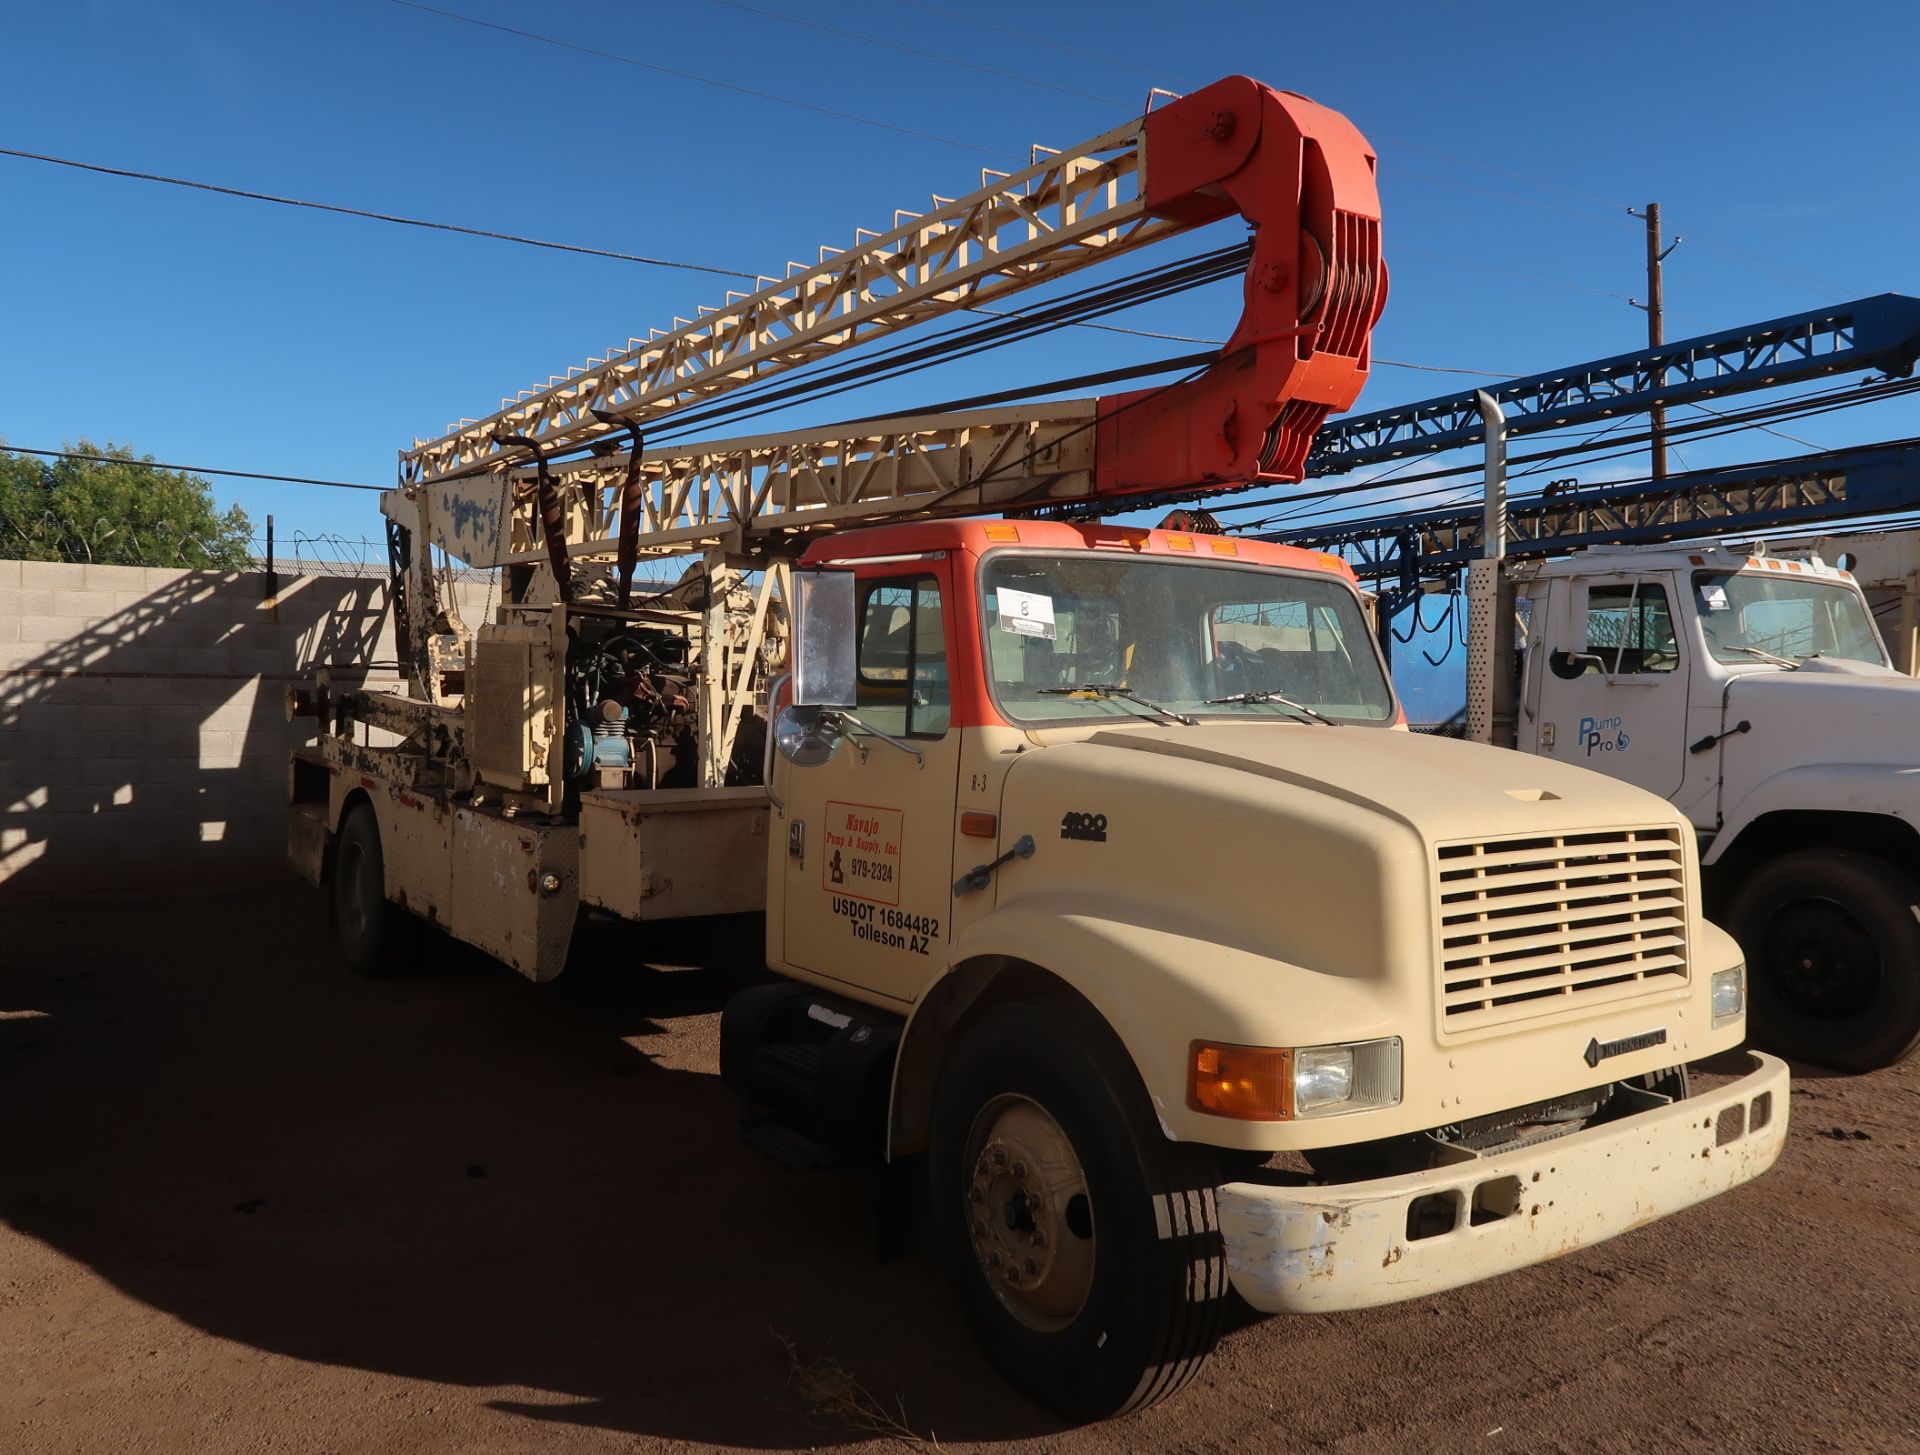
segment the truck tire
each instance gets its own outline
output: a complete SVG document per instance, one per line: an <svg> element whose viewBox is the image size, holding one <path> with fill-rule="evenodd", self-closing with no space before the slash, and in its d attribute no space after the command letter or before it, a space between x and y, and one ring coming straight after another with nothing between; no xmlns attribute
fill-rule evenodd
<svg viewBox="0 0 1920 1455"><path fill-rule="evenodd" d="M929 1162L936 1230L975 1336L1005 1376L1040 1404L1071 1420L1093 1420L1149 1406L1175 1393L1195 1374L1219 1336L1228 1301L1228 1280L1215 1203L1219 1171L1209 1149L1166 1139L1128 1058L1103 1024L1072 1007L1016 1002L992 1009L964 1033L943 1070L933 1106Z"/></svg>
<svg viewBox="0 0 1920 1455"><path fill-rule="evenodd" d="M350 967L362 975L383 976L395 974L400 967L401 941L407 928L405 913L386 898L384 863L377 817L371 805L362 802L350 809L343 822L334 852L331 909L337 940Z"/></svg>
<svg viewBox="0 0 1920 1455"><path fill-rule="evenodd" d="M1909 876L1879 858L1838 849L1806 849L1761 865L1739 887L1729 908L1729 927L1745 952L1748 970L1750 1034L1755 1043L1791 1058L1850 1073L1868 1072L1904 1059L1920 1038L1920 890Z"/></svg>

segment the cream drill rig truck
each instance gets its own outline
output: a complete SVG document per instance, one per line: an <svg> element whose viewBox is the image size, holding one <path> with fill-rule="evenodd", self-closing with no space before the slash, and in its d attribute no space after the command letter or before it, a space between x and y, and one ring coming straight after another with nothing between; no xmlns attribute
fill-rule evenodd
<svg viewBox="0 0 1920 1455"><path fill-rule="evenodd" d="M1301 475L1312 432L1359 393L1385 288L1372 151L1346 119L1303 99L1232 77L934 207L624 348L403 453L401 487L387 497L408 693L302 688L291 705L324 727L291 764L291 859L331 896L346 958L375 972L433 953L423 925L477 946L537 981L559 974L583 914L639 922L758 911L774 983L742 992L722 1018L722 1076L743 1095L745 1140L797 1166L891 1165L921 1175L967 1318L997 1365L1037 1400L1074 1419L1140 1408L1181 1388L1215 1344L1231 1292L1264 1313L1350 1311L1434 1293L1570 1252L1740 1185L1776 1159L1789 1115L1784 1064L1751 1054L1708 1088L1686 1068L1742 1042L1744 969L1734 941L1704 921L1690 824L1659 796L1572 765L1407 734L1351 573L1336 557L1096 518ZM1205 224L1238 217L1251 238L1203 258L1244 278L1244 313L1225 348L1177 383L1078 401L1008 404L709 443L661 443L667 430L772 392L781 373L860 347L871 371L904 357L890 335L933 318L995 334L1166 285L1193 263L1010 314L998 301ZM498 607L469 631L444 580L448 559L501 570ZM634 593L638 560L687 557L673 589Z"/></svg>
<svg viewBox="0 0 1920 1455"><path fill-rule="evenodd" d="M1910 1056L1920 1038L1920 780L1915 769L1912 726L1920 712L1920 681L1895 669L1859 582L1809 550L1774 555L1763 541L1744 546L1717 540L1593 548L1554 559L1512 560L1503 553L1503 444L1499 406L1481 395L1490 441L1481 557L1469 567L1468 736L1595 770L1662 796L1684 815L1698 841L1709 917L1735 934L1748 965L1753 1039L1772 1051L1847 1072L1868 1072Z"/></svg>

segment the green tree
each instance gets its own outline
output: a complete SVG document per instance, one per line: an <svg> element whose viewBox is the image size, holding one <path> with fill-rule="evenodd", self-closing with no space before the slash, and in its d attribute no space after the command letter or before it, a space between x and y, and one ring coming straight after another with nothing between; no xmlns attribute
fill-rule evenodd
<svg viewBox="0 0 1920 1455"><path fill-rule="evenodd" d="M121 446L96 447L84 440L68 449L103 459L58 458L45 460L9 452L0 444L0 558L240 571L249 566L251 523L239 505L220 513L207 480L185 472L167 470Z"/></svg>

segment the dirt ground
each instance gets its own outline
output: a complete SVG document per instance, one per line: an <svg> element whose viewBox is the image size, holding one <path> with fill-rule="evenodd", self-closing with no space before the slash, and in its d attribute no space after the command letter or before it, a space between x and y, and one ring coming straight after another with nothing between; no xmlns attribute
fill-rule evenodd
<svg viewBox="0 0 1920 1455"><path fill-rule="evenodd" d="M969 1343L940 1271L925 1252L877 1262L868 1183L785 1172L735 1141L735 1108L717 1076L718 1011L742 968L640 969L618 952L541 988L451 947L420 977L385 983L354 979L334 960L320 898L295 889L248 898L0 909L0 1451L414 1452L897 1449L913 1442L868 1433L835 1381L855 1380L923 1440L948 1450L1920 1451L1916 1406L1920 1062L1861 1080L1802 1078L1783 1161L1757 1184L1601 1247L1450 1295L1369 1314L1250 1323L1230 1333L1195 1385L1158 1410L1099 1426L1068 1430L1003 1385Z"/></svg>

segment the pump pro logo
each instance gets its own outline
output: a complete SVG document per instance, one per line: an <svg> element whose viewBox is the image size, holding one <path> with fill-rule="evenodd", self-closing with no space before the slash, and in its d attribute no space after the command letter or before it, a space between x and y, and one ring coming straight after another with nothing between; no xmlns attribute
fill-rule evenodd
<svg viewBox="0 0 1920 1455"><path fill-rule="evenodd" d="M1623 752L1628 749L1631 739L1624 729L1622 716L1613 716L1602 719L1584 715L1579 722L1578 741L1589 758L1597 753Z"/></svg>

